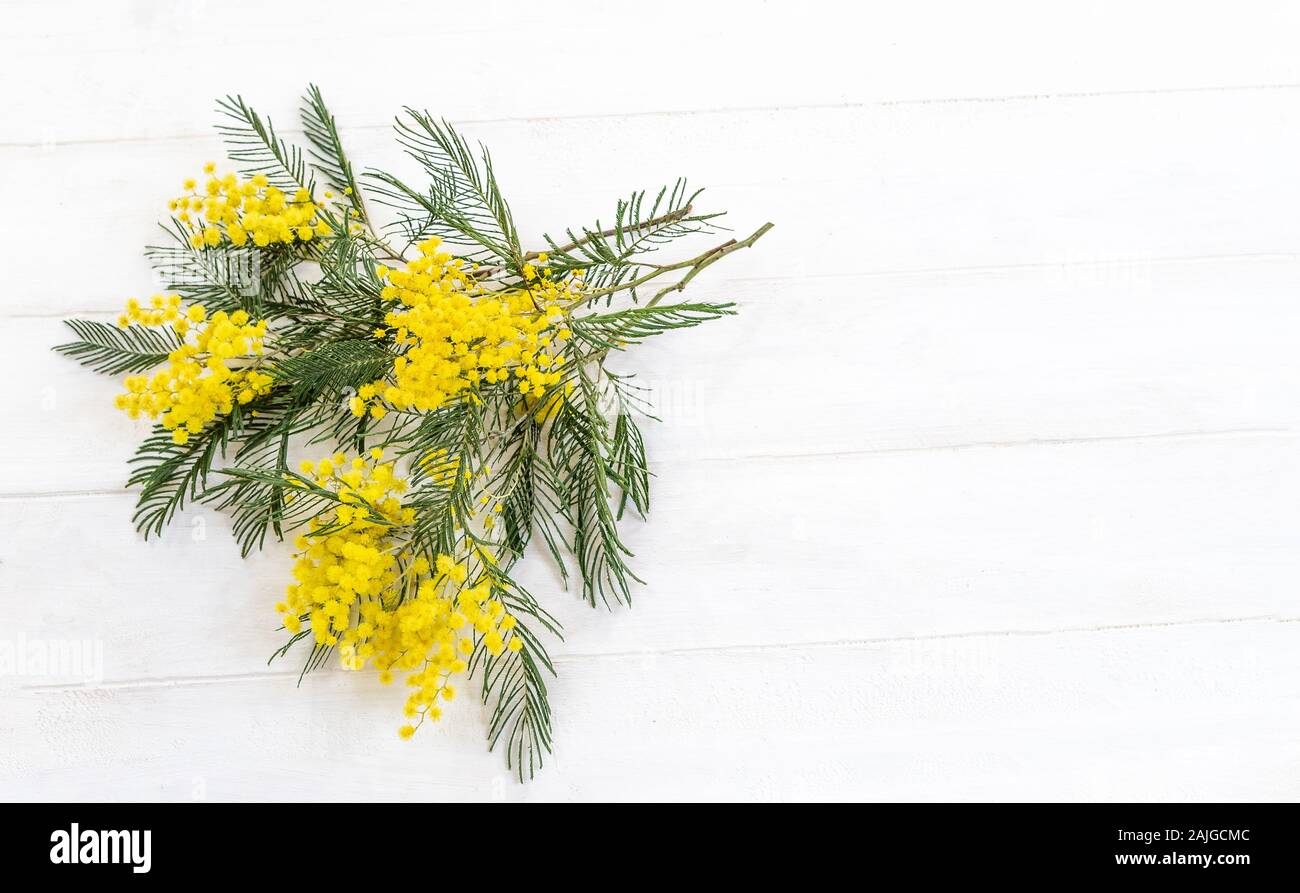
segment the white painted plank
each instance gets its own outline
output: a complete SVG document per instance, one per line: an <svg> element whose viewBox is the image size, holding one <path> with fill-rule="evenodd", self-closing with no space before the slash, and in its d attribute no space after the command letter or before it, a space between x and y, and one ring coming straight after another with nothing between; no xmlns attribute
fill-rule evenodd
<svg viewBox="0 0 1300 893"><path fill-rule="evenodd" d="M92 690L32 691L7 698L13 708L0 715L0 783L7 799L296 800L761 799L1293 800L1300 795L1292 746L1300 728L1300 701L1292 684L1300 627L1294 623L1234 623L1133 630L811 648L784 648L566 660L553 687L558 753L535 783L522 787L507 777L501 755L485 753L478 707L458 701L440 726L402 743L393 731L400 694L351 675L319 676L298 690L285 678Z"/></svg>
<svg viewBox="0 0 1300 893"><path fill-rule="evenodd" d="M250 2L142 4L121 0L53 4L29 0L7 5L6 27L0 38L0 80L24 86L7 97L0 142L133 139L193 134L206 126L210 99L231 92L263 96L269 110L289 114L302 81L319 77L345 120L360 124L383 123L402 104L428 105L455 119L501 119L950 98L1296 84L1300 71L1292 46L1298 13L1283 2L1235 3L1230 16L1216 3L1094 3L1071 8L1019 0L972 5L949 2L850 5L822 0L799 5L665 1L647 10L586 0L539 6L516 0L479 3L473 10L427 14L397 0L375 0L363 12L343 0L323 0L310 8Z"/></svg>
<svg viewBox="0 0 1300 893"><path fill-rule="evenodd" d="M752 251L730 257L714 276L769 278L1235 254L1292 253L1300 240L1300 180L1282 175L1300 152L1296 91L1273 90L1242 93L1175 94L838 109L475 125L468 133L490 143L526 242L539 245L542 232L610 220L614 201L634 188L654 188L683 174L709 188L703 204L730 212L730 225L746 234L768 219L778 224ZM41 208L40 238L34 238L31 214L0 218L0 240L30 247L8 263L0 313L26 315L116 309L127 297L155 290L142 248L163 236L155 225L180 182L221 149L216 140L0 150L0 184L15 206ZM348 135L356 163L410 172L385 128ZM75 249L77 276L61 275ZM76 249L54 233L76 231Z"/></svg>
<svg viewBox="0 0 1300 893"><path fill-rule="evenodd" d="M1296 617L1294 593L1300 574L1300 471L1295 462L1298 437L1256 435L764 460L677 462L656 465L655 504L649 523L627 522L626 536L648 585L638 588L632 610L592 610L564 591L540 553L529 556L519 575L567 629L559 655L745 646L1261 617ZM241 562L222 516L205 510L182 517L159 543L142 543L131 530L129 496L12 499L0 502L0 591L16 595L0 602L0 628L31 640L102 642L104 675L108 680L281 672L293 665L264 666L283 638L271 607L289 579L287 553L282 546Z"/></svg>
<svg viewBox="0 0 1300 893"><path fill-rule="evenodd" d="M615 368L638 372L664 421L646 425L652 455L662 460L923 448L989 442L1108 437L1286 427L1300 423L1300 365L1294 361L1294 346L1300 338L1300 258L1247 259L872 277L833 276L807 280L698 280L686 297L739 301L740 315L637 345ZM48 349L72 336L56 318L12 319L0 332L0 376L34 383L10 396L16 417L24 420L22 437L0 439L0 494L116 488L125 480L126 461L149 426L132 422L111 406L120 380L94 374Z"/></svg>

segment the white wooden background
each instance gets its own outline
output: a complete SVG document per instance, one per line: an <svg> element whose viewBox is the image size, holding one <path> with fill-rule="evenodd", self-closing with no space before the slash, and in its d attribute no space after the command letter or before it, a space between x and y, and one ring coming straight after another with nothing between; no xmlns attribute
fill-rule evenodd
<svg viewBox="0 0 1300 893"><path fill-rule="evenodd" d="M9 0L0 14L1 378L6 409L0 448L0 639L14 649L85 640L102 649L102 679L12 673L0 682L0 795L7 799L1233 799L1300 798L1297 583L1300 578L1300 12L1288 3L949 4L492 2L444 6L380 0L302 4ZM282 549L242 563L219 515L190 512L158 543L134 535L123 464L142 432L110 407L116 385L50 353L68 314L106 316L152 285L142 254L164 198L220 148L211 130L213 98L236 90L285 125L307 80L320 82L362 164L398 163L386 124L403 103L431 108L490 145L527 236L607 215L615 196L687 173L744 233L770 218L778 225L760 244L697 279L696 297L739 300L742 316L644 347L632 364L664 394L666 422L649 435L658 476L651 524L628 529L646 585L632 611L590 611L536 560L524 574L567 626L553 689L558 750L537 782L520 787L485 747L479 707L459 701L441 726L405 744L394 734L401 694L356 674L323 673L296 690L294 664L265 665L280 639L271 607L287 573Z"/></svg>

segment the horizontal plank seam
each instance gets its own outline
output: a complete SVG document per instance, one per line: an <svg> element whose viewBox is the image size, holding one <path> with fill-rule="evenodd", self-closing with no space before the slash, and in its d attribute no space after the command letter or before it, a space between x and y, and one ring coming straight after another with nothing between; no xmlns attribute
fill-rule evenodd
<svg viewBox="0 0 1300 893"><path fill-rule="evenodd" d="M1241 253L1186 255L1171 255L1148 257L1124 257L1071 261L1049 261L1013 264L868 270L851 273L830 273L794 274L787 276L731 276L714 286L713 291L732 283L764 283L785 284L793 281L842 280L943 277L957 275L994 275L1007 272L1059 269L1086 269L1119 266L1171 266L1220 262L1293 260L1300 259L1300 252L1246 252ZM122 311L116 308L69 310L45 313L13 313L0 310L0 320L40 320L95 317L116 318Z"/></svg>
<svg viewBox="0 0 1300 893"><path fill-rule="evenodd" d="M1158 432L1136 434L992 441L974 441L951 444L938 444L909 447L888 447L825 451L707 456L691 456L658 462L652 460L651 465L744 461L793 461L825 458L938 452L985 449L1077 445L1120 442L1135 442L1192 439L1209 439L1240 436L1269 436L1292 437L1300 433L1293 427L1256 427L1213 430ZM55 499L98 498L130 495L135 491L124 489L94 488L53 491L28 491L0 492L0 502Z"/></svg>
<svg viewBox="0 0 1300 893"><path fill-rule="evenodd" d="M558 656L553 659L554 664L578 663L595 660L617 660L717 654L724 655L808 650L863 649L900 644L1004 638L1035 638L1055 636L1101 634L1141 631L1155 631L1204 626L1219 626L1250 623L1287 624L1300 622L1300 617L1280 617L1273 614L1230 618L1202 618L1191 620L1099 625L1045 629L1021 629L943 633L925 635L745 645L701 646L656 650L652 649L581 653ZM219 674L187 677L130 679L96 684L57 683L22 686L22 690L37 693L53 693L181 687L298 678L300 670L286 672ZM351 673L331 666L317 674L340 675Z"/></svg>
<svg viewBox="0 0 1300 893"><path fill-rule="evenodd" d="M603 120L625 118L707 116L788 111L846 110L938 105L985 104L1082 100L1116 97L1183 95L1259 91L1280 91L1300 89L1300 84L1290 83L1202 86L1092 91L1066 91L975 96L885 99L845 103L801 103L702 108L661 109L632 112L618 111L564 115L481 118L458 118L451 122L458 127L516 123L549 123L562 121ZM160 142L179 142L214 138L216 132L140 137L82 138L42 141L22 141L0 142L0 150L43 149L53 146L103 145ZM346 125L339 128L340 134L391 129L391 121L382 124ZM301 136L303 132L300 128L278 130L283 136Z"/></svg>
<svg viewBox="0 0 1300 893"><path fill-rule="evenodd" d="M689 461L714 462L745 460L774 460L879 455L986 449L1104 443L1114 443L1263 435L1290 436L1299 433L1295 428L1285 426L1158 432L1111 435L1097 435L1081 437L1033 438L1005 440L971 441L947 445L942 444L803 452L797 453L735 454L737 455L692 457Z"/></svg>

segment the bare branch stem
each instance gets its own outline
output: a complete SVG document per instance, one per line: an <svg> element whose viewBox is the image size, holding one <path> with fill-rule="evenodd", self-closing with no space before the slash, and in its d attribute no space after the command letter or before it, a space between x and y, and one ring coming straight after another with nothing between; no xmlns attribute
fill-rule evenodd
<svg viewBox="0 0 1300 893"><path fill-rule="evenodd" d="M734 251L750 247L774 226L769 221L744 240L729 240L691 259L657 267L650 272L624 283L588 292L568 306L570 310L596 299L621 291L639 287L669 272L680 270L688 271L680 280L663 288L654 295L646 306L653 306L670 292L683 290L692 279L704 269Z"/></svg>

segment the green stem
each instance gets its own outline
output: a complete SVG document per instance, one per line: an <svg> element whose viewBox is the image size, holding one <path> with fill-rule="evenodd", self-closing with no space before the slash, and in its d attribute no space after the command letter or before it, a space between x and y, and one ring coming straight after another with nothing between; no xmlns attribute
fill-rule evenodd
<svg viewBox="0 0 1300 893"><path fill-rule="evenodd" d="M589 292L569 305L568 309L572 310L599 298L621 291L639 287L669 272L680 270L689 270L683 278L657 292L645 306L654 306L667 294L673 291L681 291L701 271L732 252L750 247L775 225L768 221L746 239L738 241L733 239L721 244L693 258L676 263L657 267L651 272L624 283Z"/></svg>

